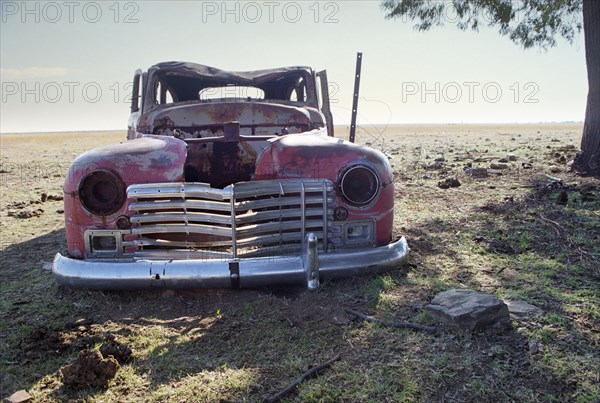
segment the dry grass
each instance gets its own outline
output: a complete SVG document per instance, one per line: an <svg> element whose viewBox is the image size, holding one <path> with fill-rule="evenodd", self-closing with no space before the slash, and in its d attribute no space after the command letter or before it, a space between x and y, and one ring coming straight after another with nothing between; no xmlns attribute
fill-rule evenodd
<svg viewBox="0 0 600 403"><path fill-rule="evenodd" d="M62 201L39 202L42 194L60 196L66 168L75 156L91 147L123 140L124 132L0 135L2 187L0 229L2 233L0 323L0 398L26 388L37 401L79 400L134 401L259 401L277 392L310 367L340 354L342 359L316 377L301 384L291 401L599 401L600 288L597 270L600 259L600 185L597 179L575 177L567 172L565 160L572 158L581 130L580 125L434 126L363 127L357 137L389 154L397 183L396 231L407 236L413 252L408 268L384 275L354 278L327 283L314 294L297 287L237 291L219 290L136 292L103 292L60 288L42 266L58 251L64 251ZM432 335L405 329L384 328L347 317L344 308L353 308L383 318L432 324L422 307L437 292L453 287L467 287L504 297L521 298L545 310L543 317L513 321L514 330L504 334L464 334L446 329ZM96 348L111 336L132 347L134 362L123 366L106 390L73 391L62 385L59 369L74 359L81 348ZM462 171L465 164L484 167L511 152L519 158L506 170L494 171L485 179L472 179ZM551 165L567 186L568 204L556 204L559 189L547 187ZM436 186L439 180L452 174L463 183L459 188L443 190ZM8 215L9 210L44 210L39 216L21 220ZM441 169L430 164L438 155L446 158ZM533 169L522 169L522 162L531 163Z"/></svg>

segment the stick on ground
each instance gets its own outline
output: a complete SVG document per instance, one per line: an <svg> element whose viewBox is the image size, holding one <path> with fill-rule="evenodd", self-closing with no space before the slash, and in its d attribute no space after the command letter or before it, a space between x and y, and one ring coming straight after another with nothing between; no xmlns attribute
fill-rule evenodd
<svg viewBox="0 0 600 403"><path fill-rule="evenodd" d="M346 312L353 315L370 322L377 323L385 326L394 327L405 328L409 328L417 330L421 330L432 333L436 331L435 327L428 326L414 323L406 322L385 321L374 318L365 314L348 308Z"/></svg>
<svg viewBox="0 0 600 403"><path fill-rule="evenodd" d="M328 367L341 358L340 354L336 356L330 360L312 368L293 381L290 385L276 394L266 399L266 402L270 403L279 401L283 397L297 387L301 383L307 379L315 375L319 371Z"/></svg>

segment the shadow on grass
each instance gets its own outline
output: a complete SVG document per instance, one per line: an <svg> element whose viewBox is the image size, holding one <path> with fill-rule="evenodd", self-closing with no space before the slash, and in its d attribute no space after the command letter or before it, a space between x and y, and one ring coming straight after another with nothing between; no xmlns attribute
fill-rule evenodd
<svg viewBox="0 0 600 403"><path fill-rule="evenodd" d="M228 290L150 291L109 292L63 288L55 284L50 271L42 269L42 263L51 261L56 251L63 251L64 231L60 230L2 249L2 294L0 323L0 371L2 378L2 398L20 389L27 389L35 398L80 399L90 397L98 399L136 393L153 395L159 400L169 400L176 397L203 400L238 400L250 395L260 399L267 394L274 393L287 382L305 371L308 366L330 358L330 353L343 342L344 328L331 322L334 317L344 318L343 305L332 303L332 299L344 299L337 286L353 294L356 280L336 281L336 287L325 286L316 293L309 293L298 287L232 291ZM96 389L75 391L61 384L60 368L74 361L79 351L86 348L96 348L113 336L133 349L134 363L123 366L108 390ZM193 386L178 390L182 384Z"/></svg>
<svg viewBox="0 0 600 403"><path fill-rule="evenodd" d="M157 400L219 400L261 399L278 390L311 366L342 352L339 368L302 387L301 396L318 400L322 398L377 397L484 400L516 400L529 396L557 396L567 399L583 387L572 384L577 364L565 364L555 355L529 356L529 340L542 340L550 349L569 354L584 365L597 357L592 351L598 324L598 281L592 271L598 259L599 220L593 220L598 205L575 199L563 206L555 203L556 190L541 194L532 193L516 200L475 207L457 218L426 220L406 230L413 253L411 259L412 271L431 287L422 299L430 298L434 292L454 286L465 286L487 292L480 272L489 268L499 282L492 291L503 296L523 298L556 315L542 318L530 331L496 335L464 336L453 331L431 336L348 321L343 309L350 306L381 310L377 314L397 316L397 305L383 303L389 292L414 292L415 286L402 272L326 283L316 294L293 288L288 292L280 287L258 290L205 290L182 292L107 292L65 289L55 285L49 272L41 269L64 244L64 231L56 231L2 250L1 336L3 340L0 355L3 390L8 394L20 388L32 390L35 396L62 399L138 397L152 396ZM58 369L73 360L82 347L95 347L111 334L134 350L134 362L122 368L108 391L98 390L75 392L61 386ZM23 340L43 326L51 331L37 341L39 347L23 351ZM409 318L419 312L408 308L400 313ZM561 332L567 332L576 342L566 342ZM66 347L55 348L55 334Z"/></svg>

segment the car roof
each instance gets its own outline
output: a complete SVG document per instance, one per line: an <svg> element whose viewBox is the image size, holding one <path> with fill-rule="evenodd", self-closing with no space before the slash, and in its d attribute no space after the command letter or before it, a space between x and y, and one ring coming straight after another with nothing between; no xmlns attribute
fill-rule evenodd
<svg viewBox="0 0 600 403"><path fill-rule="evenodd" d="M214 79L220 81L228 81L241 84L254 84L270 81L281 76L295 75L308 73L312 74L312 68L305 66L295 66L249 71L242 71L238 72L222 70L214 67L188 62L172 61L157 63L148 69L149 74L168 75L182 75L203 78Z"/></svg>

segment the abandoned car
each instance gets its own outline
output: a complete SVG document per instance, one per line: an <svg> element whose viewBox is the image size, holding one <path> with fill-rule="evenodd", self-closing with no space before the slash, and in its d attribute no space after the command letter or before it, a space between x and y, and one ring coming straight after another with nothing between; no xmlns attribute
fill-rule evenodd
<svg viewBox="0 0 600 403"><path fill-rule="evenodd" d="M334 137L326 73L302 66L247 72L229 72L193 63L165 62L135 73L127 141L91 150L79 156L69 168L64 187L64 199L68 256L56 254L52 271L59 284L75 287L106 289L169 287L174 288L245 288L267 285L299 283L314 291L322 279L397 269L407 258L409 250L405 238L392 239L394 191L391 168L386 157L379 151Z"/></svg>

